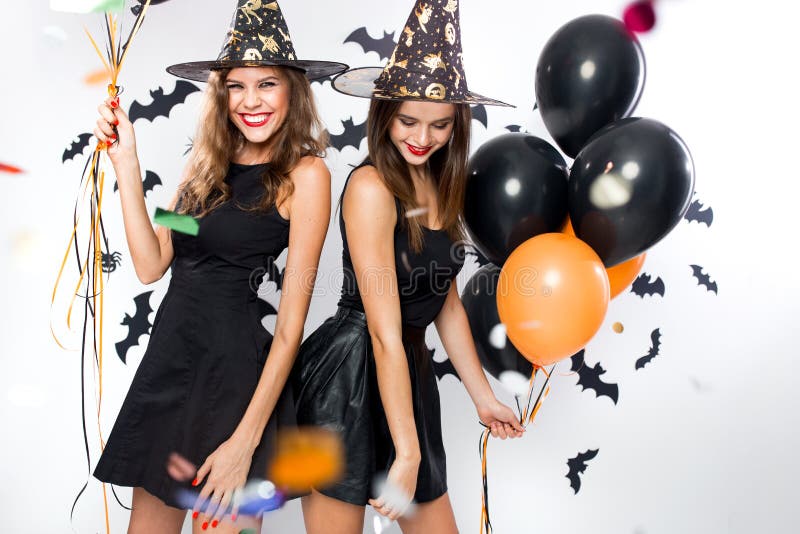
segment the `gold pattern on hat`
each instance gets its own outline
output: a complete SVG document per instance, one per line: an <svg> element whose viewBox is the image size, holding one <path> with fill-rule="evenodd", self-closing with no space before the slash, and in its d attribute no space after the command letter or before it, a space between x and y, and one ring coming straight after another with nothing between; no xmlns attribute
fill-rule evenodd
<svg viewBox="0 0 800 534"><path fill-rule="evenodd" d="M278 5L277 1L275 1L265 5L263 7L270 10L277 11L278 9Z"/></svg>
<svg viewBox="0 0 800 534"><path fill-rule="evenodd" d="M398 92L398 96L407 97L418 97L420 96L419 92L415 91L413 92L409 92L406 86L401 86Z"/></svg>
<svg viewBox="0 0 800 534"><path fill-rule="evenodd" d="M456 30L453 24L448 22L445 27L445 39L450 45L454 45L456 41Z"/></svg>
<svg viewBox="0 0 800 534"><path fill-rule="evenodd" d="M241 43L243 34L241 31L238 31L232 28L228 32L228 36L227 47L231 47L239 43Z"/></svg>
<svg viewBox="0 0 800 534"><path fill-rule="evenodd" d="M264 51L269 51L274 54L278 52L280 48L276 41L274 39L272 35L266 37L258 33L258 39L262 42L263 46L261 50Z"/></svg>
<svg viewBox="0 0 800 534"><path fill-rule="evenodd" d="M291 39L289 35L285 33L281 27L278 27L277 29L283 39L285 43L291 42Z"/></svg>
<svg viewBox="0 0 800 534"><path fill-rule="evenodd" d="M413 37L415 33L415 32L410 29L410 27L406 26L403 31L406 35L405 45L408 47L412 47L413 45Z"/></svg>
<svg viewBox="0 0 800 534"><path fill-rule="evenodd" d="M255 18L259 21L259 24L263 24L263 20L261 18L256 12L263 7L262 0L248 0L245 4L238 8L247 18L247 24L251 24L251 16ZM275 1L276 6L277 8L277 4Z"/></svg>
<svg viewBox="0 0 800 534"><path fill-rule="evenodd" d="M421 28L426 34L428 31L425 25L430 21L431 16L433 12L433 7L429 4L425 3L421 3L418 10L415 10L415 14L419 22Z"/></svg>
<svg viewBox="0 0 800 534"><path fill-rule="evenodd" d="M262 56L259 50L255 48L251 48L246 50L243 56L243 60L261 60Z"/></svg>
<svg viewBox="0 0 800 534"><path fill-rule="evenodd" d="M441 57L442 51L437 54L430 54L425 57L423 61L424 66L430 69L430 73L432 74L438 69L442 69L447 70L447 65Z"/></svg>
<svg viewBox="0 0 800 534"><path fill-rule="evenodd" d="M447 5L443 8L445 12L449 12L452 16L455 12L458 7L458 0L448 0L448 1Z"/></svg>
<svg viewBox="0 0 800 534"><path fill-rule="evenodd" d="M425 92L425 96L430 99L439 100L446 98L446 88L443 84L437 83L432 83L426 88Z"/></svg>

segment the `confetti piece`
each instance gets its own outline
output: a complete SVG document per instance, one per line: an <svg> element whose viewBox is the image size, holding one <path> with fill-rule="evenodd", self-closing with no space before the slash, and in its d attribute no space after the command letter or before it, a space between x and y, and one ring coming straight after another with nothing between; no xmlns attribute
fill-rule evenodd
<svg viewBox="0 0 800 534"><path fill-rule="evenodd" d="M0 163L0 172L3 172L13 174L18 174L23 173L25 172L21 169L17 167L10 165L2 163Z"/></svg>
<svg viewBox="0 0 800 534"><path fill-rule="evenodd" d="M623 332L624 330L624 326L619 322L615 322L612 327L614 332L619 334Z"/></svg>
<svg viewBox="0 0 800 534"><path fill-rule="evenodd" d="M649 32L654 26L656 21L656 17L652 0L645 0L632 3L624 10L623 19L628 30L632 32L643 33Z"/></svg>
<svg viewBox="0 0 800 534"><path fill-rule="evenodd" d="M54 11L73 13L105 12L112 11L120 12L124 7L124 0L50 0L50 9Z"/></svg>
<svg viewBox="0 0 800 534"><path fill-rule="evenodd" d="M199 222L191 216L180 214L159 208L156 208L156 212L154 218L155 223L173 230L177 232L193 236L197 236L199 232Z"/></svg>
<svg viewBox="0 0 800 534"><path fill-rule="evenodd" d="M514 396L522 397L528 394L530 380L517 371L510 370L508 371L503 371L499 376L500 381Z"/></svg>
<svg viewBox="0 0 800 534"><path fill-rule="evenodd" d="M100 69L86 75L83 80L86 85L96 85L107 84L110 77L109 72L105 69Z"/></svg>
<svg viewBox="0 0 800 534"><path fill-rule="evenodd" d="M490 332L489 337L489 342L491 346L499 350L505 349L507 341L506 328L502 323L494 326Z"/></svg>
<svg viewBox="0 0 800 534"><path fill-rule="evenodd" d="M428 208L420 207L421 208L417 208L409 210L405 213L406 218L412 218L421 216L425 214L429 211Z"/></svg>
<svg viewBox="0 0 800 534"><path fill-rule="evenodd" d="M342 473L344 453L342 443L337 433L321 428L299 428L284 431L278 435L277 452L269 470L269 477L279 487L284 488L290 492L300 492L307 491L311 488L324 486L338 480Z"/></svg>

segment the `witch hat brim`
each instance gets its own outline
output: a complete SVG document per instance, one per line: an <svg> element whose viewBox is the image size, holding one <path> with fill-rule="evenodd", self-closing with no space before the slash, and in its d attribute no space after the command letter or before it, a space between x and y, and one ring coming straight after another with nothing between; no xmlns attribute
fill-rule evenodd
<svg viewBox="0 0 800 534"><path fill-rule="evenodd" d="M386 100L405 100L424 101L459 104L468 104L475 105L479 104L506 107L514 107L513 105L469 91L462 96L448 98L440 100L436 100L424 95L401 90L397 91L389 91L376 88L376 81L385 70L380 67L363 67L349 70L333 78L332 85L335 90L345 95L367 98L372 98Z"/></svg>
<svg viewBox="0 0 800 534"><path fill-rule="evenodd" d="M271 66L293 68L303 71L310 80L331 76L347 69L347 64L330 61L303 60L297 58L289 30L277 0L237 0L233 18L217 60L188 62L167 67L168 72L179 77L197 81L206 82L212 71L242 67L260 67Z"/></svg>
<svg viewBox="0 0 800 534"><path fill-rule="evenodd" d="M216 70L246 67L266 67L271 66L293 68L303 71L309 80L313 80L328 77L340 73L348 68L347 64L335 62L308 60L270 60L224 60L191 62L173 65L166 69L169 73L179 77L195 81L206 82L211 72Z"/></svg>

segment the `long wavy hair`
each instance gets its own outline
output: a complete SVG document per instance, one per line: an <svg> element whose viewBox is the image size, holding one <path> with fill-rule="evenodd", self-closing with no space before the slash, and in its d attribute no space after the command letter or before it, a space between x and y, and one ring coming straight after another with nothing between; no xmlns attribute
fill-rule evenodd
<svg viewBox="0 0 800 534"><path fill-rule="evenodd" d="M423 243L422 225L417 217L407 217L405 213L418 207L413 181L406 161L390 139L389 130L403 102L387 100L372 99L367 120L367 131L369 155L367 159L378 171L387 187L400 200L402 212L402 224L407 225L411 249L417 252L421 251ZM440 223L451 239L455 241L462 240L465 234L462 222L465 186L471 130L471 111L469 105L456 103L452 137L449 143L432 154L428 162L430 175L437 185L437 211Z"/></svg>
<svg viewBox="0 0 800 534"><path fill-rule="evenodd" d="M180 212L202 217L231 198L230 186L224 181L235 153L243 147L246 141L244 136L230 120L228 114L228 92L226 81L229 69L212 72L209 78L201 114L190 157L188 179L181 192ZM289 85L290 96L287 115L283 123L269 140L272 157L265 169L262 179L265 192L259 204L245 208L251 210L266 210L289 197L294 190L289 175L303 157L311 155L323 157L327 143L327 133L322 127L309 81L301 71L292 68L272 67L281 73Z"/></svg>

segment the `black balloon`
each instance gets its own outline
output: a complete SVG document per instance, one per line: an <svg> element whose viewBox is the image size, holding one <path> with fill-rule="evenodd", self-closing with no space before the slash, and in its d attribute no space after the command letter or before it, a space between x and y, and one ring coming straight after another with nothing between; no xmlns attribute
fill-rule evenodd
<svg viewBox="0 0 800 534"><path fill-rule="evenodd" d="M607 268L641 254L668 234L682 218L689 206L695 179L692 157L684 141L672 130L658 121L642 118L628 118L607 126L590 139L573 164L569 181L569 208L571 221L577 237L589 244L600 256Z"/></svg>
<svg viewBox="0 0 800 534"><path fill-rule="evenodd" d="M482 145L470 159L465 194L464 219L472 240L483 255L496 265L502 265L516 247L530 238L543 233L558 231L565 222L567 210L567 186L568 170L564 159L552 145L537 137L522 133L509 133L494 138Z"/></svg>
<svg viewBox="0 0 800 534"><path fill-rule="evenodd" d="M532 364L519 353L507 338L505 348L499 349L492 345L490 338L492 330L501 323L497 310L496 299L496 291L501 269L494 265L486 265L476 271L467 283L462 293L462 301L466 311L480 362L486 371L496 378L500 379L500 375L506 371L515 371L529 378L533 370Z"/></svg>
<svg viewBox="0 0 800 534"><path fill-rule="evenodd" d="M561 27L548 41L540 55L535 78L536 99L544 124L560 148L569 156L574 158L591 135L607 124L632 115L643 90L645 75L645 60L640 44L620 20L602 15L587 15L574 20Z"/></svg>

